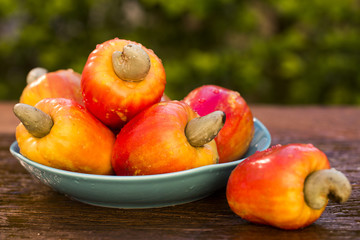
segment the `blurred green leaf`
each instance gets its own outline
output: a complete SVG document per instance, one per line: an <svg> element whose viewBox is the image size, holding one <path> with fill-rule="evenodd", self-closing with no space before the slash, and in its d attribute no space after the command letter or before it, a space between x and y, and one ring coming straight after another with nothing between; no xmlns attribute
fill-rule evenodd
<svg viewBox="0 0 360 240"><path fill-rule="evenodd" d="M31 68L39 66L47 68L51 71L67 68L71 68L80 73L91 51L95 49L96 45L116 37L136 41L153 50L163 61L167 77L166 93L173 99L181 99L194 88L204 84L215 84L238 91L246 99L252 103L297 104L360 104L360 6L357 1L347 0L340 1L334 0L325 1L267 0L263 1L207 0L192 1L188 0L171 1L163 0L81 0L77 1L63 0L44 1L32 0L1 0L0 5L0 68L1 75L0 99L18 99L25 84L26 75Z"/></svg>

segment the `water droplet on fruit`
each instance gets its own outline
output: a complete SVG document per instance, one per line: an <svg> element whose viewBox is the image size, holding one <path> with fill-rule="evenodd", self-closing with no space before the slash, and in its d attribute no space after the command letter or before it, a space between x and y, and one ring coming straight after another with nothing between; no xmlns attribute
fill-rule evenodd
<svg viewBox="0 0 360 240"><path fill-rule="evenodd" d="M216 94L220 93L219 92L219 89L213 89L213 93Z"/></svg>
<svg viewBox="0 0 360 240"><path fill-rule="evenodd" d="M203 103L207 100L204 98L199 98L198 101L199 103Z"/></svg>
<svg viewBox="0 0 360 240"><path fill-rule="evenodd" d="M123 84L127 87L131 89L135 89L138 85L138 82L135 82L123 81Z"/></svg>

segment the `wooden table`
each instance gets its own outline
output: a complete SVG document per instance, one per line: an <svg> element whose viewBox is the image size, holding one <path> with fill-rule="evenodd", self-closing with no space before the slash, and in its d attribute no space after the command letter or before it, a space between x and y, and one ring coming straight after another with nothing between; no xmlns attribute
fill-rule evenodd
<svg viewBox="0 0 360 240"><path fill-rule="evenodd" d="M272 144L305 143L312 143L326 153L332 166L343 172L349 179L353 188L353 192L348 202L342 205L330 202L322 216L313 224L303 229L294 231L285 231L271 227L252 224L236 216L228 207L225 195L225 189L220 190L209 197L195 202L177 206L153 209L131 210L103 208L87 205L70 199L33 180L30 176L9 152L9 146L15 140L14 131L18 121L12 115L12 103L1 103L0 108L1 117L0 128L0 239L160 239L307 239L311 240L322 239L360 239L360 107L323 107L315 106L307 107L303 106L293 107L254 105L252 109L254 115L266 125L272 135Z"/></svg>

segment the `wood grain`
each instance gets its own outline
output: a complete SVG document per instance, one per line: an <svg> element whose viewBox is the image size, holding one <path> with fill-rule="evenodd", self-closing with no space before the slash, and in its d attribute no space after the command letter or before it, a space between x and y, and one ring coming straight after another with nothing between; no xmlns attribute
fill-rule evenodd
<svg viewBox="0 0 360 240"><path fill-rule="evenodd" d="M8 128L0 128L0 239L296 239L360 239L360 131L360 108L352 107L291 107L269 106L252 106L253 114L267 126L272 136L272 145L299 142L312 143L327 154L331 165L344 173L349 179L352 185L353 192L348 202L342 205L330 202L322 216L313 224L306 228L294 231L284 231L272 227L252 224L236 216L228 207L225 195L225 189L220 190L207 198L191 203L170 207L151 209L116 209L97 207L80 203L56 192L38 182L31 177L9 152L9 146L15 140L14 133L15 120L10 116L11 104L0 104L1 114L6 119Z"/></svg>

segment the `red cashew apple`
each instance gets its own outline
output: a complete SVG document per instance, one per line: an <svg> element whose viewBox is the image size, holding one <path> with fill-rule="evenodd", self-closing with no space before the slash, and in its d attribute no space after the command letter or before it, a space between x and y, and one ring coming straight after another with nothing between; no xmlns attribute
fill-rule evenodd
<svg viewBox="0 0 360 240"><path fill-rule="evenodd" d="M217 111L201 118L187 104L177 101L167 101L158 103L141 112L125 125L117 136L113 151L112 162L113 167L117 175L148 175L175 172L217 163L218 157L215 141L213 139L224 124L225 116L223 112Z"/></svg>
<svg viewBox="0 0 360 240"><path fill-rule="evenodd" d="M254 125L252 113L248 105L238 92L217 86L213 85L205 85L191 91L183 100L188 104L201 116L208 114L213 111L218 110L225 112L226 116L226 123L215 139L218 148L219 158L219 162L222 163L233 161L238 159L243 155L244 155L249 147L254 134Z"/></svg>
<svg viewBox="0 0 360 240"><path fill-rule="evenodd" d="M160 101L164 91L166 82L165 72L161 60L156 56L154 52L137 43L131 41L115 38L97 46L95 50L90 54L82 73L81 86L86 108L106 125L114 130L118 130L127 122L138 113L144 109Z"/></svg>
<svg viewBox="0 0 360 240"><path fill-rule="evenodd" d="M274 226L283 229L297 229L305 227L309 225L318 219L324 210L328 202L328 197L342 203L347 200L351 192L351 185L345 176L340 172L334 169L331 169L326 155L321 151L310 144L289 144L283 146L277 145L261 152L257 152L243 161L234 169L229 178L226 191L228 204L233 211L242 218L251 222Z"/></svg>
<svg viewBox="0 0 360 240"><path fill-rule="evenodd" d="M35 68L29 72L27 78L27 85L24 89L21 95L20 99L20 103L27 104L33 106L38 102L43 99L48 98L64 98L71 99L83 105L83 103L80 84L81 80L81 75L77 73L70 69L64 70L60 70L53 72L47 73L47 70L40 68Z"/></svg>
<svg viewBox="0 0 360 240"><path fill-rule="evenodd" d="M34 161L44 165L60 169L78 172L96 174L113 174L111 163L111 156L112 150L115 140L115 136L109 129L93 116L81 105L70 99L59 98L49 99L40 100L34 107L26 104L19 103L14 106L14 112L21 122L16 129L16 138L22 155Z"/></svg>

